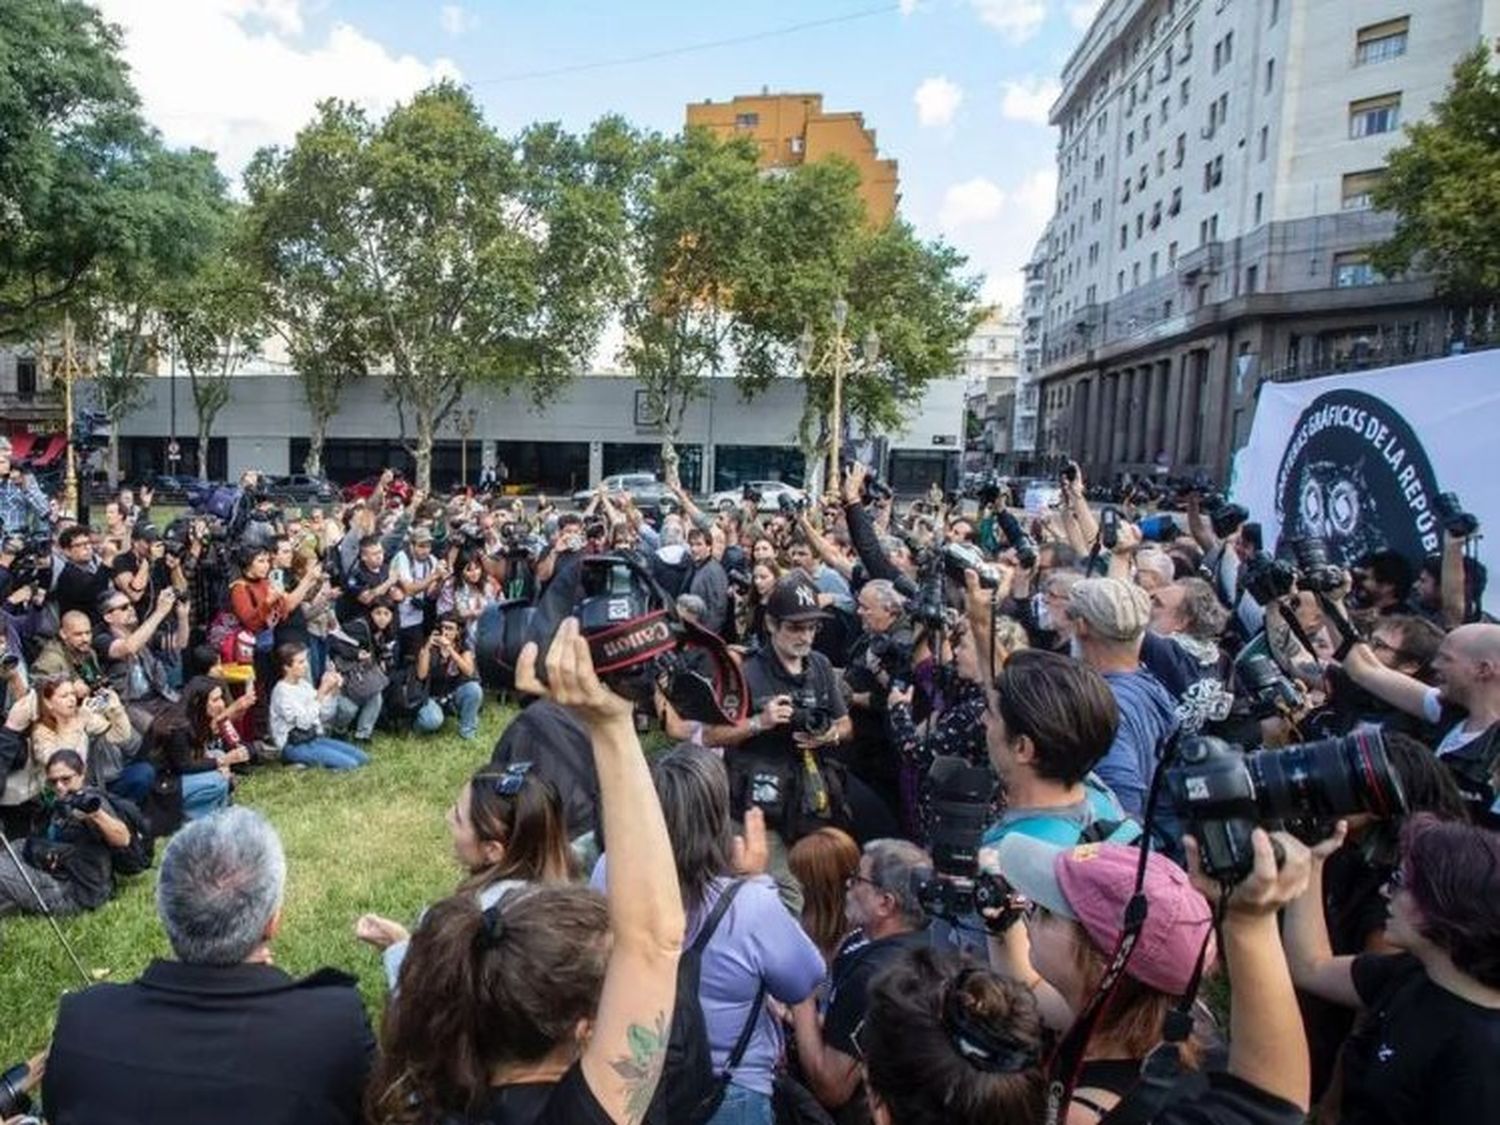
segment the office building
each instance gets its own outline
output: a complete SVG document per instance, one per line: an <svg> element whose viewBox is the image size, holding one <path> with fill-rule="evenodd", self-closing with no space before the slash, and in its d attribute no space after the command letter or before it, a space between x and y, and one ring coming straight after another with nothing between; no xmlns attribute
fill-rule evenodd
<svg viewBox="0 0 1500 1125"><path fill-rule="evenodd" d="M1394 217L1371 209L1371 192L1404 125L1419 120L1443 94L1457 59L1500 29L1500 0L1434 0L1347 4L1260 0L1107 0L1062 72L1062 92L1050 116L1059 133L1057 205L1045 253L1038 452L1053 459L1072 452L1096 475L1168 465L1175 472L1207 471L1219 477L1248 434L1258 382L1355 364L1374 351L1387 363L1440 332L1447 314L1426 277L1383 278L1371 267L1368 249L1391 235Z"/></svg>
<svg viewBox="0 0 1500 1125"><path fill-rule="evenodd" d="M824 111L821 93L771 93L764 88L760 95L737 96L726 102L707 101L686 106L686 126L708 128L722 138L745 136L756 142L762 168L787 168L837 155L848 160L859 170L861 194L871 226L881 227L894 216L899 198L897 161L879 157L875 131L866 127L861 113L849 111Z"/></svg>

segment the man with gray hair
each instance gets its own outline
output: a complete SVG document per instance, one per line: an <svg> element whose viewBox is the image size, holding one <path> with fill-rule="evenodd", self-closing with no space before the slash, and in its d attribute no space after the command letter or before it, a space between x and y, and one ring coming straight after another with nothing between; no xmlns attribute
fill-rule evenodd
<svg viewBox="0 0 1500 1125"><path fill-rule="evenodd" d="M932 861L927 853L908 840L876 839L865 843L857 872L846 880L845 916L855 931L844 941L833 960L827 1011L820 1027L815 997L793 1008L793 1021L799 1060L811 1090L824 1107L837 1113L860 1094L859 1050L854 1041L867 1011L871 981L886 967L910 951L931 945L926 916L918 897L918 887L933 875Z"/></svg>
<svg viewBox="0 0 1500 1125"><path fill-rule="evenodd" d="M326 968L298 981L272 965L271 944L281 926L286 864L280 840L268 821L249 809L232 808L187 825L173 838L162 858L157 891L157 910L177 960L154 960L135 983L97 985L62 999L43 1086L45 1114L54 1125L107 1121L120 1125L186 1125L212 1119L218 1125L264 1125L273 1121L302 1125L350 1125L359 1120L362 1091L375 1044L353 978Z"/></svg>

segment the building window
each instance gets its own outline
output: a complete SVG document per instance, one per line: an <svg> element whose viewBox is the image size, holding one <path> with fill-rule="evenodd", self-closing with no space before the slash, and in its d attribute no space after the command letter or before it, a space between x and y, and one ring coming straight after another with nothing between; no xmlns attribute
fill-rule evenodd
<svg viewBox="0 0 1500 1125"><path fill-rule="evenodd" d="M1351 139L1393 132L1399 127L1401 97L1398 92L1351 103L1349 109L1349 135Z"/></svg>
<svg viewBox="0 0 1500 1125"><path fill-rule="evenodd" d="M1175 140L1173 168L1181 168L1185 159L1185 134L1179 134Z"/></svg>
<svg viewBox="0 0 1500 1125"><path fill-rule="evenodd" d="M1232 60L1233 32L1228 32L1223 38L1214 45L1212 71L1216 74Z"/></svg>
<svg viewBox="0 0 1500 1125"><path fill-rule="evenodd" d="M1345 174L1342 179L1342 210L1363 210L1372 207L1372 192L1385 176L1385 169L1370 170Z"/></svg>
<svg viewBox="0 0 1500 1125"><path fill-rule="evenodd" d="M1128 225L1122 224L1120 228L1119 245L1122 250L1126 248L1128 243Z"/></svg>
<svg viewBox="0 0 1500 1125"><path fill-rule="evenodd" d="M1272 89L1274 81L1275 59L1268 59L1265 67L1264 92L1270 93Z"/></svg>
<svg viewBox="0 0 1500 1125"><path fill-rule="evenodd" d="M1168 266L1175 266L1178 256L1178 244L1175 240L1169 243L1168 250Z"/></svg>
<svg viewBox="0 0 1500 1125"><path fill-rule="evenodd" d="M1179 88L1179 104L1182 108L1189 104L1190 96L1190 78L1185 77L1182 81Z"/></svg>
<svg viewBox="0 0 1500 1125"><path fill-rule="evenodd" d="M1404 55L1407 49L1409 18L1404 17L1361 28L1356 34L1356 65L1365 65L1391 59Z"/></svg>
<svg viewBox="0 0 1500 1125"><path fill-rule="evenodd" d="M1141 280L1141 269L1140 262L1138 261L1132 265L1132 286L1139 287Z"/></svg>
<svg viewBox="0 0 1500 1125"><path fill-rule="evenodd" d="M1223 158L1222 153L1204 165L1204 192L1210 191L1221 184L1223 176Z"/></svg>
<svg viewBox="0 0 1500 1125"><path fill-rule="evenodd" d="M1262 126L1259 133L1258 144L1258 150L1257 161L1264 162L1267 156L1268 146L1269 126Z"/></svg>
<svg viewBox="0 0 1500 1125"><path fill-rule="evenodd" d="M1170 114L1170 96L1161 98L1160 107L1160 123L1165 126Z"/></svg>
<svg viewBox="0 0 1500 1125"><path fill-rule="evenodd" d="M1180 213L1182 202L1182 188L1179 186L1173 189L1168 210L1168 216L1175 216Z"/></svg>
<svg viewBox="0 0 1500 1125"><path fill-rule="evenodd" d="M1157 276L1158 272L1158 252L1154 251L1150 253L1149 264L1149 277L1154 280Z"/></svg>
<svg viewBox="0 0 1500 1125"><path fill-rule="evenodd" d="M751 129L756 128L759 124L759 117L758 113L750 112L736 114L734 124L736 129Z"/></svg>
<svg viewBox="0 0 1500 1125"><path fill-rule="evenodd" d="M1132 178L1127 176L1123 181L1122 202L1127 202L1131 199L1132 183Z"/></svg>
<svg viewBox="0 0 1500 1125"><path fill-rule="evenodd" d="M1252 265L1247 267L1245 274L1245 292L1247 295L1257 293L1258 283L1258 265Z"/></svg>
<svg viewBox="0 0 1500 1125"><path fill-rule="evenodd" d="M1144 228L1144 212L1139 212L1135 218L1135 233L1137 240L1143 236Z"/></svg>
<svg viewBox="0 0 1500 1125"><path fill-rule="evenodd" d="M789 138L789 148L791 153L795 155L801 155L804 151L804 138L800 136Z"/></svg>
<svg viewBox="0 0 1500 1125"><path fill-rule="evenodd" d="M1126 154L1128 155L1132 154L1135 142L1135 135L1133 130L1127 132L1126 139Z"/></svg>
<svg viewBox="0 0 1500 1125"><path fill-rule="evenodd" d="M1156 158L1156 168L1155 173L1158 178L1165 174L1165 150L1163 149L1158 151Z"/></svg>
<svg viewBox="0 0 1500 1125"><path fill-rule="evenodd" d="M1279 17L1279 0L1271 0L1268 22L1268 26L1275 26Z"/></svg>
<svg viewBox="0 0 1500 1125"><path fill-rule="evenodd" d="M1163 301L1162 314L1164 319L1170 319L1173 311L1173 303L1170 299Z"/></svg>
<svg viewBox="0 0 1500 1125"><path fill-rule="evenodd" d="M1333 260L1333 285L1337 288L1359 287L1377 284L1381 279L1365 251L1336 253Z"/></svg>
<svg viewBox="0 0 1500 1125"><path fill-rule="evenodd" d="M1117 272L1117 295L1123 294L1125 285L1125 274L1123 270Z"/></svg>
<svg viewBox="0 0 1500 1125"><path fill-rule="evenodd" d="M1253 223L1257 226L1261 224L1263 212L1263 192L1256 192L1254 199L1254 214Z"/></svg>

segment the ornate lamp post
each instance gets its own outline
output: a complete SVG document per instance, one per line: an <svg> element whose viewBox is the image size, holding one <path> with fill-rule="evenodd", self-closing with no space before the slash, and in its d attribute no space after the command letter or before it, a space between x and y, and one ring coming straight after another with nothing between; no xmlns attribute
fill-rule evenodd
<svg viewBox="0 0 1500 1125"><path fill-rule="evenodd" d="M460 453L461 467L460 487L466 487L468 483L467 463L468 443L475 428L478 412L473 406L468 408L456 410L452 416L454 426L461 439Z"/></svg>
<svg viewBox="0 0 1500 1125"><path fill-rule="evenodd" d="M829 421L831 439L829 457L828 477L829 487L837 489L841 483L840 472L841 445L843 430L843 378L872 369L879 359L879 338L873 328L869 329L858 347L845 334L849 308L847 301L840 296L833 304L834 335L819 355L815 335L809 323L798 342L798 358L809 376L831 371L833 379L833 392Z"/></svg>

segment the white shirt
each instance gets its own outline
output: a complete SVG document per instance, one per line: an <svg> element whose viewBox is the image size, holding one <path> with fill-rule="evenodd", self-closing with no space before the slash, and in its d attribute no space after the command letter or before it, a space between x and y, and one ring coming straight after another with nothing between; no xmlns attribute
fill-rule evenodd
<svg viewBox="0 0 1500 1125"><path fill-rule="evenodd" d="M1458 750L1484 733L1485 728L1469 730L1466 721L1455 724L1445 735L1434 751L1439 758ZM1438 688L1428 688L1423 697L1423 708L1424 718L1430 723L1436 723L1441 719L1442 704Z"/></svg>
<svg viewBox="0 0 1500 1125"><path fill-rule="evenodd" d="M404 550L396 554L391 564L391 575L398 583L417 582L430 577L436 562L431 555L424 560L414 559L408 551ZM401 628L408 628L423 624L424 608L427 603L427 595L420 594L406 596L397 606L398 623Z"/></svg>

